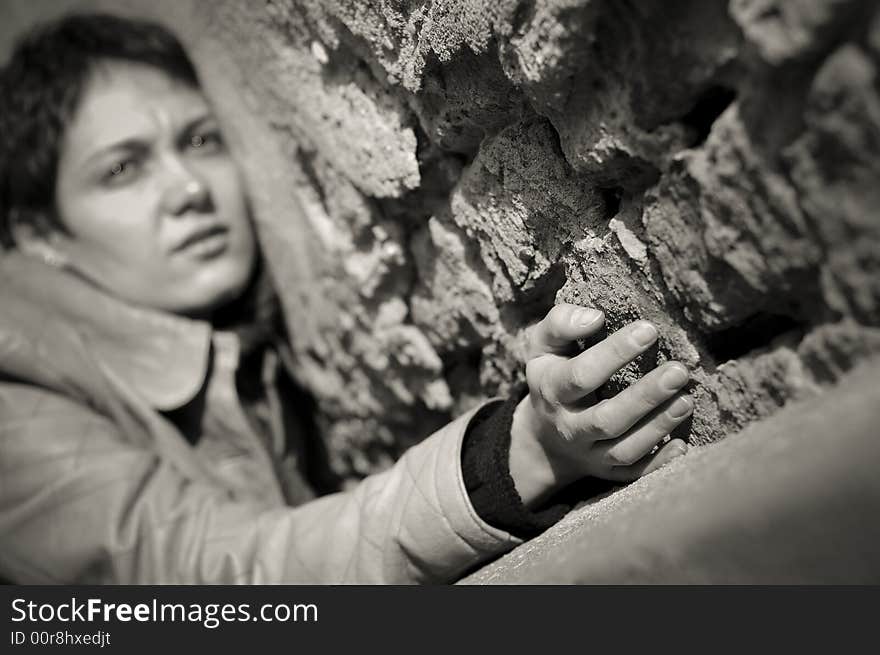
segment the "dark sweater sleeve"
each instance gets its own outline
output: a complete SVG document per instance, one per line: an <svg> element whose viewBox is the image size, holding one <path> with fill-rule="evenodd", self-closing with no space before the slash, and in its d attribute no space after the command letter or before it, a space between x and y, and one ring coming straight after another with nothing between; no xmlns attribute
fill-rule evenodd
<svg viewBox="0 0 880 655"><path fill-rule="evenodd" d="M533 513L526 507L517 491L509 470L509 456L511 440L511 426L515 409L519 402L526 395L523 387L505 402L499 401L482 408L472 420L465 437L462 455L463 477L471 502L479 516L488 524L524 539L536 536L560 520L570 509L570 505L558 504Z"/></svg>

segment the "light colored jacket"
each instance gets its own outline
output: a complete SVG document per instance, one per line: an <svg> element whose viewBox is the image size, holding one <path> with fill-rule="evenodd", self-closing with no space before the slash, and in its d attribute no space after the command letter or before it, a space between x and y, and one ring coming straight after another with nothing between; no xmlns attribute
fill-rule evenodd
<svg viewBox="0 0 880 655"><path fill-rule="evenodd" d="M192 445L163 411L182 406L224 375L234 375L237 358L234 346L214 333L209 324L127 305L73 275L16 252L0 255L0 577L19 583L417 583L452 581L477 564L520 543L514 537L485 523L475 513L464 487L460 463L463 436L472 412L454 421L408 451L390 470L368 477L351 491L324 496L293 507L279 471L285 445L274 435L264 441L235 428ZM218 383L208 394L231 388Z"/></svg>

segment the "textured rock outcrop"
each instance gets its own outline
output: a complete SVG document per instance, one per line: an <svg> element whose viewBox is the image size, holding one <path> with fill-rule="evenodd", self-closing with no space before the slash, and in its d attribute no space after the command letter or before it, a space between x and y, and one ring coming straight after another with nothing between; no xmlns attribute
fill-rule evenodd
<svg viewBox="0 0 880 655"><path fill-rule="evenodd" d="M330 321L305 341L302 354L324 352L303 379L317 394L337 453L350 444L369 457L349 464L363 474L394 444L405 444L482 396L504 393L521 375L521 331L559 300L604 308L610 330L641 316L661 326L660 346L609 385L610 393L662 359L677 358L693 368L697 410L687 432L694 443L709 443L774 412L788 401L817 393L866 354L880 348L880 185L879 17L874 2L677 2L631 3L579 0L519 1L394 3L279 2L258 21L234 11L222 14L224 32L260 39L259 78L248 80L253 94L272 97L272 118L300 175L312 230L329 232L322 244L336 263L321 312ZM301 238L298 219L274 217L274 229L289 240ZM290 303L290 317L296 333L298 307Z"/></svg>
<svg viewBox="0 0 880 655"><path fill-rule="evenodd" d="M697 409L685 432L697 445L716 441L794 400L820 393L880 343L880 11L872 0L684 0L633 3L608 0L464 0L393 2L278 0L254 3L189 1L129 8L169 22L192 48L209 93L215 98L249 178L263 245L285 302L302 384L314 394L337 471L353 478L385 466L397 453L482 397L505 393L522 375L522 333L556 301L576 302L604 309L610 331L636 318L651 319L662 329L659 345L607 385L611 394L660 361L675 357L692 368Z"/></svg>

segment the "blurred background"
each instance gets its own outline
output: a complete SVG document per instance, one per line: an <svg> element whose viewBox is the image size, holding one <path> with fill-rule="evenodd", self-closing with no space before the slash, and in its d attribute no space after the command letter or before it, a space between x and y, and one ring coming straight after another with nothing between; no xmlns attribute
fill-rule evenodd
<svg viewBox="0 0 880 655"><path fill-rule="evenodd" d="M880 6L866 0L684 0L630 4L603 0L451 0L444 2L197 1L120 2L7 0L0 11L0 60L23 28L68 10L99 9L154 18L172 27L188 46L248 179L263 249L281 292L302 384L317 401L318 419L338 473L352 480L387 466L405 448L487 396L503 395L522 378L522 330L558 301L601 307L612 329L641 317L660 326L659 348L621 373L607 391L613 393L659 361L677 358L692 369L697 410L684 435L695 445L710 444L770 418L791 403L818 403L858 364L870 361L880 348ZM880 381L876 365L862 386Z"/></svg>

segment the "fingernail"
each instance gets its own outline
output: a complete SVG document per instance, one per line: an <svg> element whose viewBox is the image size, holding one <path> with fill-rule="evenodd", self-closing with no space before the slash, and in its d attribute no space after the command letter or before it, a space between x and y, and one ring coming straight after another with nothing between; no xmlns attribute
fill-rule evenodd
<svg viewBox="0 0 880 655"><path fill-rule="evenodd" d="M677 399L669 408L667 412L670 417L674 419L679 419L689 414L693 409L693 402L689 396L685 396Z"/></svg>
<svg viewBox="0 0 880 655"><path fill-rule="evenodd" d="M676 390L683 386L688 381L689 377L688 372L681 365L671 365L666 367L666 368L662 375L660 380L663 387L668 390Z"/></svg>
<svg viewBox="0 0 880 655"><path fill-rule="evenodd" d="M642 321L632 330L632 335L638 345L645 347L654 342L658 335L656 328L651 323Z"/></svg>
<svg viewBox="0 0 880 655"><path fill-rule="evenodd" d="M671 457L674 458L679 457L685 454L688 450L687 445L682 443L676 446L673 450Z"/></svg>
<svg viewBox="0 0 880 655"><path fill-rule="evenodd" d="M603 312L594 309L584 308L578 308L573 311L570 320L572 325L579 327L586 327L590 325L600 318Z"/></svg>

